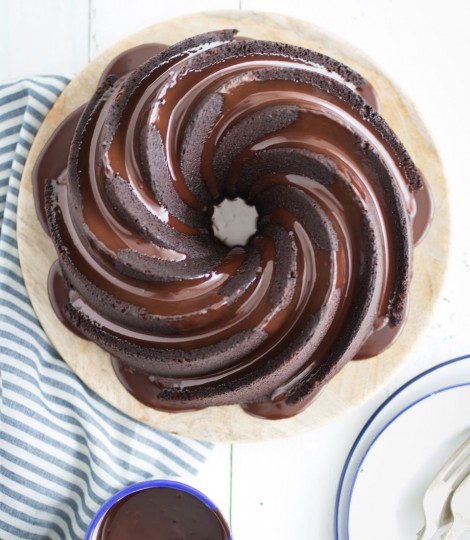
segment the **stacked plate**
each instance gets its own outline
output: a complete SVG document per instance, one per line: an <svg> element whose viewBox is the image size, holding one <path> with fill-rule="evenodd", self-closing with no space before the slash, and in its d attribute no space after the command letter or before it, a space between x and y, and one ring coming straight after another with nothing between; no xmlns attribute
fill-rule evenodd
<svg viewBox="0 0 470 540"><path fill-rule="evenodd" d="M424 522L422 510L422 499L426 489L443 464L452 453L470 434L470 356L465 356L439 365L413 379L392 395L374 414L362 430L352 448L344 467L338 491L336 510L336 540L388 540L415 539Z"/></svg>

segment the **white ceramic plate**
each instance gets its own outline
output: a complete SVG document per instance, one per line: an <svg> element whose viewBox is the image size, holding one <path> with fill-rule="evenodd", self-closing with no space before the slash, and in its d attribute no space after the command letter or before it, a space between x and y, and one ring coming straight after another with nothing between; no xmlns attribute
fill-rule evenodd
<svg viewBox="0 0 470 540"><path fill-rule="evenodd" d="M425 410L428 405L410 407L415 403L433 393L437 395L457 395L461 392L470 394L469 386L464 386L465 390L440 391L444 388L470 382L470 357L466 356L439 365L413 379L392 395L374 414L362 430L352 448L345 464L338 489L336 509L336 540L365 540L369 538L386 538L383 526L378 536L368 535L363 529L357 537L357 526L359 513L354 515L352 511L357 501L359 491L355 492L359 485L358 471L365 463L366 456L373 455L372 448L386 432L388 426L392 434L399 429L402 422L399 418L407 416L402 411L409 409ZM441 456L445 459L465 436L464 420L470 429L470 419L465 417L465 409L461 404L458 408L461 413L458 417L463 422L460 435L452 431L447 434L448 439L428 448L421 458L427 456L439 462ZM387 455L382 455L382 470L398 469L408 471L409 458L398 464L393 459L396 449L402 447L411 452L414 445L419 443L401 432L398 439L384 439L390 447ZM388 536L394 540L409 538L416 538L416 533L422 524L422 517L419 510L417 514L413 511L404 518L409 527L417 527L411 533ZM371 497L376 497L380 500L389 501L387 493L388 488L384 483L380 493L373 489L360 503L364 508L364 513L370 516ZM429 465L428 471L423 471L421 484L417 484L415 490L422 489L439 468L439 463L426 461ZM415 428L413 432L419 441L422 433L425 437L424 429ZM445 415L440 415L440 420L436 417L435 421L447 423ZM420 508L420 494L414 508ZM454 398L438 398L452 402ZM399 507L395 512L400 512L404 509ZM352 522L348 533L348 521ZM410 417L415 417L414 411ZM392 429L394 423L397 427Z"/></svg>
<svg viewBox="0 0 470 540"><path fill-rule="evenodd" d="M470 384L441 390L421 399L403 411L385 427L369 448L357 470L349 505L348 538L352 540L393 540L414 538L423 525L423 516L421 508L422 499L427 487L450 455L470 435Z"/></svg>

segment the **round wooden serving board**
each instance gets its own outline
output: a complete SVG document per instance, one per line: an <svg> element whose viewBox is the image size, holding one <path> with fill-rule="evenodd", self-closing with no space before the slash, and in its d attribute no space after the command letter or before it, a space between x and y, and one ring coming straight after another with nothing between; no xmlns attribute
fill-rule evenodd
<svg viewBox="0 0 470 540"><path fill-rule="evenodd" d="M245 11L224 11L197 14L157 24L119 42L90 63L68 86L48 114L35 139L26 164L20 190L18 221L18 237L20 257L26 285L35 311L51 341L67 363L83 382L105 400L133 418L174 434L215 441L243 441L266 440L287 436L307 430L330 420L364 401L389 380L400 365L405 362L417 337L426 326L442 285L448 255L449 235L449 214L446 184L438 154L430 138L412 106L372 62L348 44L314 26L285 16ZM242 36L290 43L314 49L331 56L359 71L373 84L379 95L382 114L398 135L430 183L436 205L434 222L426 239L415 251L409 318L403 333L395 345L383 354L372 360L351 362L331 381L312 405L300 415L287 420L267 421L248 416L237 406L212 407L198 412L173 414L156 411L141 404L124 390L112 370L109 355L94 344L75 336L58 321L50 305L46 287L48 271L56 256L52 243L37 221L32 194L31 173L38 154L58 124L72 111L91 97L103 69L114 56L126 49L142 43L155 42L171 44L192 35L221 28L237 28Z"/></svg>

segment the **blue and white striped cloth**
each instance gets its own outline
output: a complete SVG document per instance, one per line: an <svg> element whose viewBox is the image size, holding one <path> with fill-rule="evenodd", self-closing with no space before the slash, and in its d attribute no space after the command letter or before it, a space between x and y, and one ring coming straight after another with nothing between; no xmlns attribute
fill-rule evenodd
<svg viewBox="0 0 470 540"><path fill-rule="evenodd" d="M22 171L34 137L45 115L68 82L66 78L53 76L32 78L0 86L0 405L0 539L4 540L21 538L38 539L81 539L98 507L117 490L131 483L152 477L186 476L195 474L210 452L211 444L181 438L150 428L120 413L82 385L50 344L34 313L25 288L18 257L16 226L17 204Z"/></svg>

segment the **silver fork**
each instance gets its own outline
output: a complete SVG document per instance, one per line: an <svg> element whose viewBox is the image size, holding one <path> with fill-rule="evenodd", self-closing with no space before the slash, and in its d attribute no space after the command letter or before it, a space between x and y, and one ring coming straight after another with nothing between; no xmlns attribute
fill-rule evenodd
<svg viewBox="0 0 470 540"><path fill-rule="evenodd" d="M452 519L452 515L450 509L450 498L455 489L470 472L470 438L468 438L449 458L440 470L427 489L423 499L423 508L425 519L424 527L417 533L417 540L432 540L433 537L440 528L451 523Z"/></svg>
<svg viewBox="0 0 470 540"><path fill-rule="evenodd" d="M450 505L453 518L452 527L443 538L443 540L456 540L465 532L470 531L470 475L468 475L456 489L451 498Z"/></svg>

